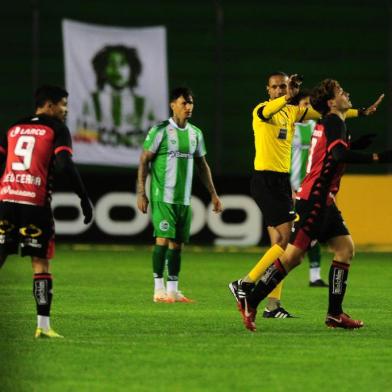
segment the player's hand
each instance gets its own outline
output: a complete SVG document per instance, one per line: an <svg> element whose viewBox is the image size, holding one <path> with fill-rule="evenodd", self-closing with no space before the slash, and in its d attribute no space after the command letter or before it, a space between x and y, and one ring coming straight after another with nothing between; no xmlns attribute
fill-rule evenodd
<svg viewBox="0 0 392 392"><path fill-rule="evenodd" d="M378 156L378 162L381 163L392 163L392 150L388 150L381 152L377 154Z"/></svg>
<svg viewBox="0 0 392 392"><path fill-rule="evenodd" d="M381 94L379 98L377 99L375 103L374 103L370 106L362 111L362 115L368 116L373 114L376 112L377 108L382 101L385 95L386 94Z"/></svg>
<svg viewBox="0 0 392 392"><path fill-rule="evenodd" d="M351 142L350 145L350 149L355 150L360 150L365 149L371 145L376 134L366 134L362 136L361 136L357 139Z"/></svg>
<svg viewBox="0 0 392 392"><path fill-rule="evenodd" d="M92 204L88 197L86 196L81 199L81 204L82 212L84 216L84 223L87 224L91 222L92 221L93 213L93 209Z"/></svg>
<svg viewBox="0 0 392 392"><path fill-rule="evenodd" d="M141 193L137 195L137 206L139 210L143 213L147 213L148 205L149 205L149 201L146 195L147 194Z"/></svg>
<svg viewBox="0 0 392 392"><path fill-rule="evenodd" d="M289 77L288 90L288 94L287 94L289 98L290 99L297 95L299 92L300 87L303 81L303 77L301 75L297 74L294 74Z"/></svg>
<svg viewBox="0 0 392 392"><path fill-rule="evenodd" d="M221 213L223 210L223 206L221 201L217 195L213 195L211 198L211 199L213 206L213 212L217 213Z"/></svg>

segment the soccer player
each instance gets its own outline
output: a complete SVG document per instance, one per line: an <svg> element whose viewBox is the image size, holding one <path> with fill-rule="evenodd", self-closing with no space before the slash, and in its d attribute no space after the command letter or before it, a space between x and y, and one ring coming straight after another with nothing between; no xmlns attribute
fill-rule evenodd
<svg viewBox="0 0 392 392"><path fill-rule="evenodd" d="M194 106L193 93L189 88L177 87L170 94L170 107L173 113L171 118L158 124L151 129L146 137L138 171L137 192L137 204L140 211L146 214L149 201L146 195L145 185L150 163L151 165L151 189L150 196L151 202L152 222L156 239L152 257L153 265L154 287L153 301L169 303L178 302L188 303L193 301L183 295L178 288L178 280L181 264L181 252L183 243L189 240L192 213L190 205L194 162L203 183L210 194L214 212L218 213L222 211L222 205L214 186L210 168L205 158L206 152L202 131L188 121L192 114ZM168 269L167 282L166 288L163 275L166 260Z"/></svg>
<svg viewBox="0 0 392 392"><path fill-rule="evenodd" d="M36 110L34 115L22 119L0 134L0 164L6 164L0 183L0 266L4 263L9 254L18 253L19 244L22 256L31 256L33 271L33 290L37 311L37 328L35 334L35 338L62 338L50 326L50 315L52 299L53 281L50 271L50 260L54 255L54 222L50 204L54 164L70 179L73 189L80 198L85 224L92 220L92 207L81 179L72 159L72 146L70 132L64 123L67 113L67 91L57 86L41 86L35 93Z"/></svg>
<svg viewBox="0 0 392 392"><path fill-rule="evenodd" d="M252 195L262 212L264 221L267 226L272 245L250 272L242 279L230 283L229 287L235 298L238 306L240 299L252 290L257 282L265 271L276 259L282 255L288 243L292 227L292 222L295 217L289 175L290 167L291 147L294 131L294 124L300 120L318 119L321 115L311 107L307 108L291 105L290 101L298 94L302 78L297 75L289 76L282 72L274 72L268 78L267 90L270 100L257 105L253 111L253 127L256 153L254 163L255 171L251 183L251 189ZM280 283L270 295L263 317L276 318L284 318L292 316L280 304L282 285ZM368 115L374 113L382 98L381 96L378 101L366 109L359 111L351 108L346 114L347 117L355 117L359 114Z"/></svg>
<svg viewBox="0 0 392 392"><path fill-rule="evenodd" d="M295 123L295 128L292 145L291 158L290 183L294 193L298 190L306 173L307 160L310 146L312 132L316 124L315 120L310 120L303 122L300 121ZM321 277L321 246L317 241L308 251L307 253L309 261L309 287L328 287L328 285ZM306 90L302 90L292 99L292 104L307 108L310 106L310 93Z"/></svg>
<svg viewBox="0 0 392 392"><path fill-rule="evenodd" d="M346 128L345 121L348 111L352 106L348 95L336 80L326 79L317 86L312 93L311 100L312 106L322 114L323 118L316 126L312 136L311 147L308 160L307 174L297 194L296 209L300 219L294 223L294 230L287 248L284 253L276 257L275 261L266 270L254 289L239 301L239 308L242 313L245 327L252 331L256 330L255 319L258 305L282 280L292 269L299 265L312 241L326 242L334 254L329 273L329 304L325 322L328 327L335 328L355 329L363 326L363 321L353 319L343 311L342 305L346 289L348 274L351 260L354 254L354 246L352 238L335 203L335 197L339 189L340 181L345 169L345 163L383 163L392 161L392 150L379 153L359 153L350 149L350 138Z"/></svg>

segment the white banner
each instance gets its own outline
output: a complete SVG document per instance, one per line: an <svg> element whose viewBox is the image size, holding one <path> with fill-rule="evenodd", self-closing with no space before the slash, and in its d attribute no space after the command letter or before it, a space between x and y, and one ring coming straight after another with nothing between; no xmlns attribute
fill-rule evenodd
<svg viewBox="0 0 392 392"><path fill-rule="evenodd" d="M168 118L168 93L166 47L166 32L164 27L134 28L123 28L94 25L64 20L62 26L63 30L66 86L69 93L69 112L67 122L73 137L74 160L79 163L118 166L137 166L145 134L152 125Z"/></svg>

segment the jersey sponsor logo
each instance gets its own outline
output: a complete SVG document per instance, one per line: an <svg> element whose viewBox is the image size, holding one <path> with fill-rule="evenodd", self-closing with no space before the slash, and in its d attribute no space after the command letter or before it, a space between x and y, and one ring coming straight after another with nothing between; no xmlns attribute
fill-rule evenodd
<svg viewBox="0 0 392 392"><path fill-rule="evenodd" d="M287 129L283 128L279 129L278 139L282 140L286 140L287 138Z"/></svg>
<svg viewBox="0 0 392 392"><path fill-rule="evenodd" d="M168 153L170 158L180 158L189 159L193 159L193 154L187 153L182 153L178 151L171 151Z"/></svg>
<svg viewBox="0 0 392 392"><path fill-rule="evenodd" d="M15 190L10 187L10 186L6 186L2 188L0 192L1 195L7 195L5 194L20 196L32 198L34 198L36 197L36 193L31 191L19 190Z"/></svg>
<svg viewBox="0 0 392 392"><path fill-rule="evenodd" d="M30 237L25 237L20 245L22 246L20 247L29 247L38 248L42 248L42 244L39 243L38 240Z"/></svg>
<svg viewBox="0 0 392 392"><path fill-rule="evenodd" d="M164 220L160 222L159 225L160 230L165 232L169 230L170 226L169 222L165 220Z"/></svg>
<svg viewBox="0 0 392 392"><path fill-rule="evenodd" d="M17 127L12 128L10 132L10 137L15 137L21 135L43 136L46 134L46 129L42 128L23 128L19 126L15 126Z"/></svg>

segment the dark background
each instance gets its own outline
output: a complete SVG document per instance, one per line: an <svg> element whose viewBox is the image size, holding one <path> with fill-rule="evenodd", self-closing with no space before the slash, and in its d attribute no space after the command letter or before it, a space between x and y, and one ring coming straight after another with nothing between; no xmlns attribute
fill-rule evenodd
<svg viewBox="0 0 392 392"><path fill-rule="evenodd" d="M196 102L193 122L204 130L208 151L208 159L216 175L247 177L252 170L254 149L251 125L251 112L254 106L265 98L265 76L275 70L283 70L289 73L302 73L305 77L304 86L309 87L326 77L337 78L351 95L355 107L368 106L384 91L387 96L375 117L352 120L348 124L353 132L359 134L375 131L379 134L374 149L392 148L392 132L388 130L390 105L390 26L391 4L388 0L295 1L266 2L260 1L209 1L187 2L174 0L145 2L124 0L109 1L99 0L70 0L63 2L33 0L8 2L1 12L1 60L0 125L3 130L14 120L32 111L32 93L36 86L42 83L64 84L64 74L61 20L65 18L91 23L129 27L162 25L167 27L169 87L187 83L195 92ZM382 173L388 170L387 166L356 167L348 171ZM109 170L97 167L80 167L84 177ZM131 169L108 169L124 174Z"/></svg>

